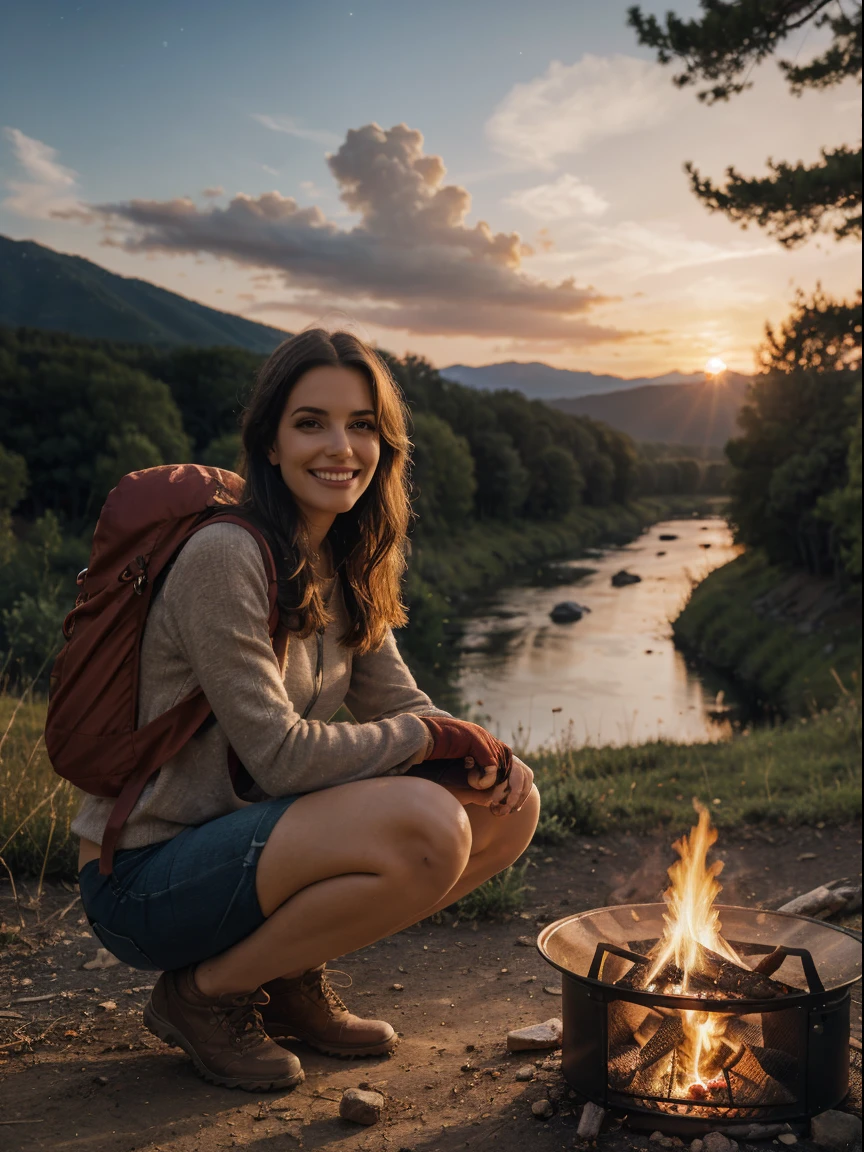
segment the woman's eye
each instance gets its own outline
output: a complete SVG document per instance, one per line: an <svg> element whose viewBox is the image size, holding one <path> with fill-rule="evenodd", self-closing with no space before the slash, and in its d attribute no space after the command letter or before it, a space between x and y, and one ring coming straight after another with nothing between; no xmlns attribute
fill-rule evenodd
<svg viewBox="0 0 864 1152"><path fill-rule="evenodd" d="M318 422L310 418L310 419L303 420L297 423L296 427L300 429L316 428L319 427Z"/></svg>
<svg viewBox="0 0 864 1152"><path fill-rule="evenodd" d="M354 428L366 431L376 431L375 425L367 420L356 421L353 426Z"/></svg>

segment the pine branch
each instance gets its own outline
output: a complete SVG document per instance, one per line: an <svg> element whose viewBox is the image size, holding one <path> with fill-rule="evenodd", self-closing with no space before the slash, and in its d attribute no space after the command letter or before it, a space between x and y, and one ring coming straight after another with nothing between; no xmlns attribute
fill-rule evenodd
<svg viewBox="0 0 864 1152"><path fill-rule="evenodd" d="M846 147L822 151L822 160L811 166L769 161L770 177L746 178L732 168L727 169L725 185L721 187L702 177L692 164L685 165L694 192L710 210L722 212L743 226L753 223L764 229L786 247L795 247L817 232L832 233L837 240L862 235L861 203L862 197L861 146L856 151Z"/></svg>

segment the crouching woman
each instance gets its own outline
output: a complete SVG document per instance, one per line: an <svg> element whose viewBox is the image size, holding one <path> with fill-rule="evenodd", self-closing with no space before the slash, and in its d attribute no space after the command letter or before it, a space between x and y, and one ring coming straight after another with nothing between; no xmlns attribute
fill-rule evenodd
<svg viewBox="0 0 864 1152"><path fill-rule="evenodd" d="M112 801L86 796L72 828L80 837L80 889L85 910L99 939L126 964L163 971L144 1010L144 1022L158 1037L185 1050L202 1076L218 1084L254 1090L293 1086L304 1078L298 1058L278 1041L294 1038L333 1055L366 1055L388 1053L398 1041L390 1024L352 1015L327 982L325 962L397 932L453 902L516 860L532 839L540 805L531 771L482 727L449 717L418 689L397 650L391 629L406 622L399 591L408 523L406 410L385 366L370 348L350 334L309 330L281 344L261 370L244 422L244 512L269 538L280 569L279 605L289 644L281 666L268 637L268 580L255 538L240 525L214 522L196 533L183 548L151 604L140 659L139 724L146 724L200 685L213 710L213 719L148 783L123 830L110 877L98 873L100 846ZM237 753L253 787L238 798L229 768L229 747ZM344 702L358 723L328 722Z"/></svg>

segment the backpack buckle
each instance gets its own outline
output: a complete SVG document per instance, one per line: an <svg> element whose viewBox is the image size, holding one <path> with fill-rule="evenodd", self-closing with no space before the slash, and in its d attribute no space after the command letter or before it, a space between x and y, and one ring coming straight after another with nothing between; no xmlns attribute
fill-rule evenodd
<svg viewBox="0 0 864 1152"><path fill-rule="evenodd" d="M133 582L133 590L137 595L141 596L148 582L147 569L147 559L142 556L137 556L135 561L128 565L121 574L119 578L121 582Z"/></svg>

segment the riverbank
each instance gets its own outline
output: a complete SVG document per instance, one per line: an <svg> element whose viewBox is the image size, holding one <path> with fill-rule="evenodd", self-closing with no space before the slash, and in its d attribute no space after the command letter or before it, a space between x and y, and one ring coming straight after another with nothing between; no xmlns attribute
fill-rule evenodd
<svg viewBox="0 0 864 1152"><path fill-rule="evenodd" d="M421 686L445 707L459 708L452 680L458 655L456 641L461 632L459 617L465 615L471 603L532 567L551 560L575 558L585 550L604 544L623 545L633 540L649 525L660 520L697 515L718 515L725 504L721 497L648 497L626 506L615 505L607 508L580 507L564 519L554 521L478 522L463 532L440 538L419 536L412 547L406 584L410 623L399 635L399 644Z"/></svg>
<svg viewBox="0 0 864 1152"><path fill-rule="evenodd" d="M733 679L759 703L792 718L832 707L848 693L860 692L861 654L861 595L842 591L830 581L770 565L762 553L757 550L747 553L709 575L693 591L690 601L673 624L674 640L690 658L702 661Z"/></svg>

